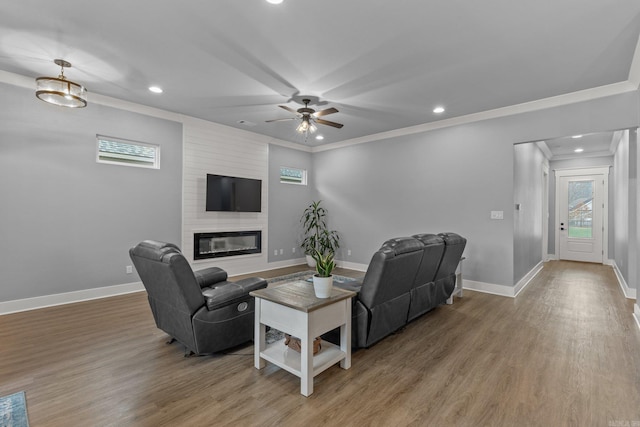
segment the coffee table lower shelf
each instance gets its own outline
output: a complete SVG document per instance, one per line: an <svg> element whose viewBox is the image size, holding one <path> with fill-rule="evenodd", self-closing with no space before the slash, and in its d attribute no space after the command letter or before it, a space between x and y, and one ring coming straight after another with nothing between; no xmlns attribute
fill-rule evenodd
<svg viewBox="0 0 640 427"><path fill-rule="evenodd" d="M283 339L267 345L264 351L260 352L260 357L265 360L274 364L301 378L302 378L301 365L301 353L295 351L287 347L284 343ZM313 365L312 376L316 376L330 367L335 364L346 358L346 353L342 351L339 346L326 341L322 340L321 345L321 349L313 358Z"/></svg>

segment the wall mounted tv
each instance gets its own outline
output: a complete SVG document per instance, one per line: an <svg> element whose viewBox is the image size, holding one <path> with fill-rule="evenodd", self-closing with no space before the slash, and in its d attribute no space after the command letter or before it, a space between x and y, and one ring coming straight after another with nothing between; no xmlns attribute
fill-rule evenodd
<svg viewBox="0 0 640 427"><path fill-rule="evenodd" d="M207 174L206 201L206 211L252 212L261 212L261 180L226 176Z"/></svg>

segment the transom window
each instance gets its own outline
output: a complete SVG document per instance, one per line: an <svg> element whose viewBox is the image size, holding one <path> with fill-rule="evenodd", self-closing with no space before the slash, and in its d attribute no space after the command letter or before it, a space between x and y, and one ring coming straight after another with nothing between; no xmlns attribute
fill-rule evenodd
<svg viewBox="0 0 640 427"><path fill-rule="evenodd" d="M287 167L280 167L280 182L282 183L303 185L307 185L307 171L302 169Z"/></svg>
<svg viewBox="0 0 640 427"><path fill-rule="evenodd" d="M97 135L97 162L102 163L151 168L159 169L160 165L160 146L158 145L132 141L116 138Z"/></svg>

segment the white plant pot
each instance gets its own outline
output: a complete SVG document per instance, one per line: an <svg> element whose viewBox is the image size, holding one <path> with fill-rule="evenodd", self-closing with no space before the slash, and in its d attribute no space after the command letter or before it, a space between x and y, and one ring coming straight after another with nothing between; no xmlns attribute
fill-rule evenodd
<svg viewBox="0 0 640 427"><path fill-rule="evenodd" d="M314 274L313 279L314 290L316 297L321 298L326 298L330 297L333 286L333 276L325 277L319 277Z"/></svg>
<svg viewBox="0 0 640 427"><path fill-rule="evenodd" d="M310 255L306 255L306 261L308 266L312 268L315 268L316 266L316 262L314 258Z"/></svg>

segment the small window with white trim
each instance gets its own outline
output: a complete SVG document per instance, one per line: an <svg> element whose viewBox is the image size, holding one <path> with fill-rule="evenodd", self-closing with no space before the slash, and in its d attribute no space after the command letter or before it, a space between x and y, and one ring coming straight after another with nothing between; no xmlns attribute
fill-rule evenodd
<svg viewBox="0 0 640 427"><path fill-rule="evenodd" d="M139 167L158 169L160 168L160 145L144 143L99 135L97 135L97 154L96 159L98 163L114 164Z"/></svg>
<svg viewBox="0 0 640 427"><path fill-rule="evenodd" d="M287 167L280 167L280 183L294 184L301 185L307 185L307 171L302 169Z"/></svg>

